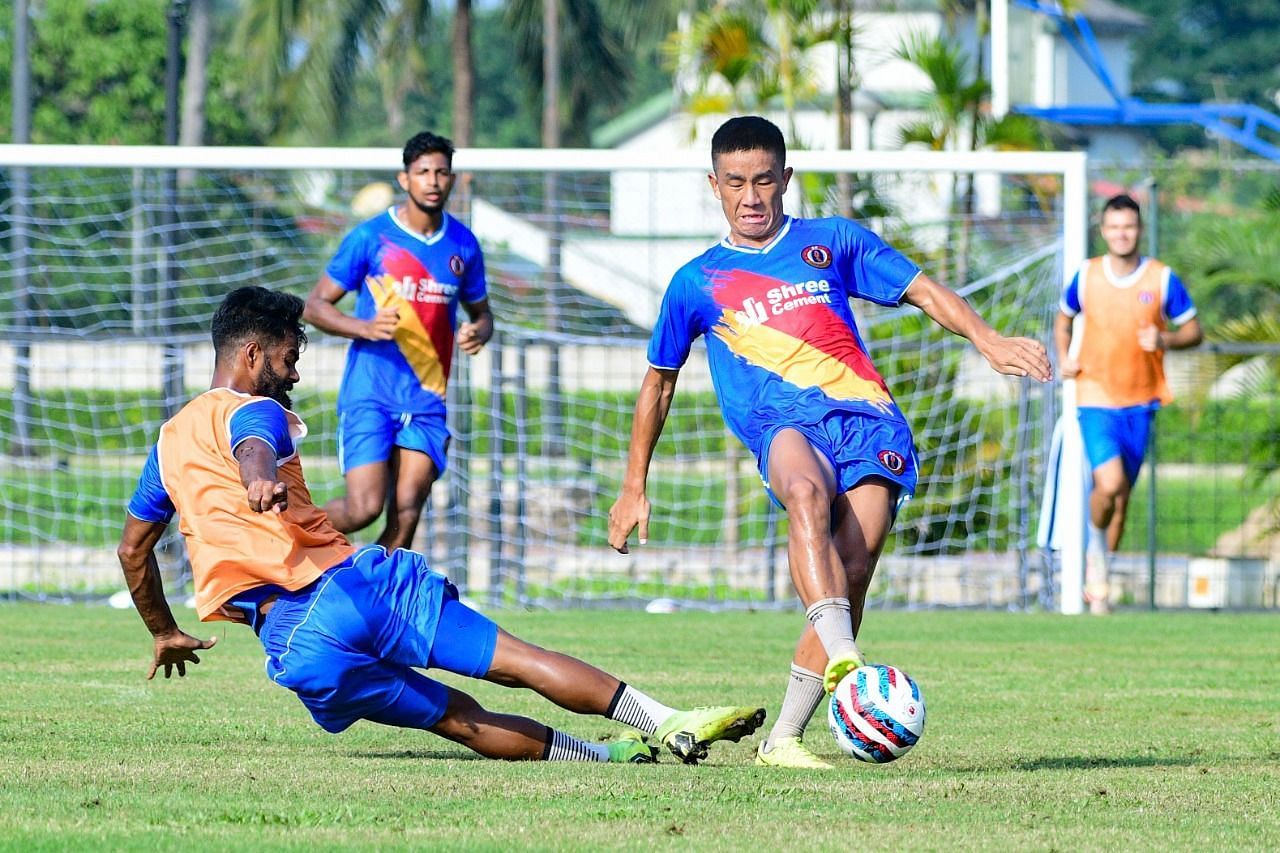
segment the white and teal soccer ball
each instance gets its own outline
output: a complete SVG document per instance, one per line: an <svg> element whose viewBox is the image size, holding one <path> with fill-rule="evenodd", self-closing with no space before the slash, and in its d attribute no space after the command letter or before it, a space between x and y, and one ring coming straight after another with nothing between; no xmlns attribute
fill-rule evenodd
<svg viewBox="0 0 1280 853"><path fill-rule="evenodd" d="M865 762L881 764L895 760L913 748L923 734L925 721L925 703L917 684L904 672L894 667L881 664L869 664L849 672L839 683L829 698L828 715L829 728L839 749L844 753Z"/></svg>

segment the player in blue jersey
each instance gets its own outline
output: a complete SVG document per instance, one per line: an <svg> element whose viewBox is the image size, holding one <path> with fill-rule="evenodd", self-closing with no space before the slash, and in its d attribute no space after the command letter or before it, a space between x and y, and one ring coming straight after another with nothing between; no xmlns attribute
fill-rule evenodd
<svg viewBox="0 0 1280 853"><path fill-rule="evenodd" d="M473 233L444 210L455 180L451 165L454 150L449 140L426 132L414 136L404 146L399 182L406 200L358 226L345 238L307 300L304 319L327 332L352 339L339 394L339 460L347 488L346 495L328 502L324 508L333 524L344 533L364 529L386 510L385 528L376 542L388 548L409 547L432 485L444 471L450 435L446 426L445 393L455 343L467 355L477 354L493 334L482 251ZM356 294L355 310L349 316L336 305L350 291ZM470 321L457 325L458 304L462 304Z"/></svg>
<svg viewBox="0 0 1280 853"><path fill-rule="evenodd" d="M783 196L791 176L781 132L769 121L755 116L730 119L713 135L711 187L729 224L729 237L680 269L669 284L650 342L647 371L636 403L627 469L619 498L609 512L609 542L618 551L628 553L628 538L638 526L640 544L646 543L650 506L644 491L652 455L669 411L678 375L696 338L704 335L715 390L728 426L754 455L767 493L789 513L789 570L809 620L796 649L779 718L756 754L759 764L812 768L830 767L802 745L803 730L823 697L848 672L864 662L856 640L869 583L898 506L913 494L918 467L910 430L860 338L848 300L855 297L883 305L914 304L947 330L967 338L998 372L1049 381L1051 370L1044 346L1034 340L998 335L960 296L936 283L872 232L844 218L799 219L783 214Z"/></svg>

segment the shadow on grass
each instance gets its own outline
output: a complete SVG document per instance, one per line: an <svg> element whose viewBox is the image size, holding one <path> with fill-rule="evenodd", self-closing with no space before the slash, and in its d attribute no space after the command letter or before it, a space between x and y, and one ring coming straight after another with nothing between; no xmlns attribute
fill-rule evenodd
<svg viewBox="0 0 1280 853"><path fill-rule="evenodd" d="M1026 771L1053 770L1071 770L1101 768L1125 768L1171 766L1193 766L1199 762L1196 756L1176 757L1134 756L1062 756L1058 757L1046 757L1018 762L1013 765L1014 769Z"/></svg>
<svg viewBox="0 0 1280 853"><path fill-rule="evenodd" d="M468 751L418 750L397 750L395 751L367 751L348 753L351 758L378 759L444 760L467 761L489 760L476 753Z"/></svg>

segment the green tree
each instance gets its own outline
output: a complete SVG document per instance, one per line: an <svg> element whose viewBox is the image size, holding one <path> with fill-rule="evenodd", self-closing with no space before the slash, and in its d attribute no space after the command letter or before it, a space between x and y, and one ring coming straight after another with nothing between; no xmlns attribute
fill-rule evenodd
<svg viewBox="0 0 1280 853"><path fill-rule="evenodd" d="M1125 0L1125 5L1148 16L1148 27L1133 40L1132 80L1134 93L1149 100L1200 102L1223 100L1250 103L1275 112L1280 91L1280 64L1276 60L1275 44L1280 43L1280 0L1215 0ZM1155 137L1166 147L1207 144L1208 138L1198 127L1159 128Z"/></svg>
<svg viewBox="0 0 1280 853"><path fill-rule="evenodd" d="M1045 147L1045 141L1036 121L1013 113L997 119L986 110L991 85L976 70L965 52L951 40L940 36L914 33L896 50L897 56L919 68L929 80L930 88L921 95L917 107L923 114L921 118L903 125L898 133L901 146L922 146L934 151L995 149L1000 150L1033 150ZM948 219L949 234L945 244L941 274L954 287L968 280L970 220L974 211L974 175L955 172L952 176L949 204L951 215ZM955 231L957 215L960 226L958 237Z"/></svg>
<svg viewBox="0 0 1280 853"><path fill-rule="evenodd" d="M667 0L646 0L632 3L625 0L561 0L559 22L559 113L563 118L558 132L562 143L570 146L586 145L593 126L617 113L627 104L636 77L644 65L656 52L656 45L674 20L676 4ZM543 0L509 0L502 15L514 39L516 66L533 94L543 97L545 36Z"/></svg>
<svg viewBox="0 0 1280 853"><path fill-rule="evenodd" d="M848 25L847 8L840 6L846 17L831 14L823 0L766 0L762 2L721 2L693 16L689 28L673 33L668 41L669 64L678 71L689 69L697 80L685 107L695 114L738 112L762 108L777 100L784 111L787 136L793 144L798 144L795 121L796 105L819 94L810 50L819 44L834 41Z"/></svg>
<svg viewBox="0 0 1280 853"><path fill-rule="evenodd" d="M90 4L79 0L45 0L32 9L30 41L32 101L32 142L42 143L162 144L164 125L164 70L167 3L163 0L99 0ZM252 144L260 139L227 85L236 71L225 52L214 46L209 57L205 141L214 144ZM8 138L12 116L10 74L12 39L12 3L4 3L0 31L0 133Z"/></svg>
<svg viewBox="0 0 1280 853"><path fill-rule="evenodd" d="M392 138L401 138L406 125L405 104L410 96L421 92L433 77L425 62L431 32L432 12L430 0L245 0L233 48L243 61L245 91L255 93L254 106L270 137L276 141L299 138L309 141L332 134L332 128L346 118L362 70L373 69L380 84L382 104Z"/></svg>

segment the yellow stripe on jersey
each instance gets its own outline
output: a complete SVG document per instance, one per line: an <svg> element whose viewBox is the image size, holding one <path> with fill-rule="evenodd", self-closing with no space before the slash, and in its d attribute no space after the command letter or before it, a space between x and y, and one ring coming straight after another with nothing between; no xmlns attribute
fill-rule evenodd
<svg viewBox="0 0 1280 853"><path fill-rule="evenodd" d="M422 388L443 397L446 389L446 379L440 358L416 311L394 286L394 278L388 274L380 277L370 276L365 280L378 308L393 307L398 310L398 320L394 335L394 340L416 375Z"/></svg>
<svg viewBox="0 0 1280 853"><path fill-rule="evenodd" d="M857 375L850 367L825 352L790 335L761 324L742 324L734 311L724 311L715 329L716 335L735 353L749 362L778 375L786 381L799 387L817 387L832 399L862 401L888 414L892 411L893 401L887 392L877 383Z"/></svg>

